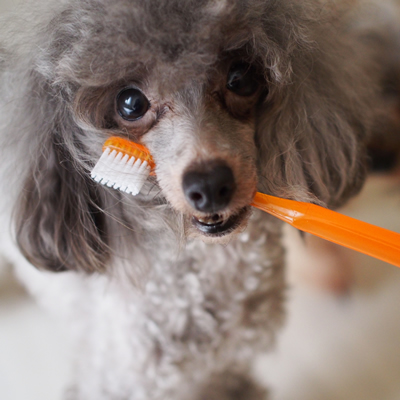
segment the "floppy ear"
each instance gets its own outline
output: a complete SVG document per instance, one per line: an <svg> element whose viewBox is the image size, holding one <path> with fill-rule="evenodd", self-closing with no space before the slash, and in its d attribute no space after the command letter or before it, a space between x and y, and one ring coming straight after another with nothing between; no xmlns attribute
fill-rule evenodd
<svg viewBox="0 0 400 400"><path fill-rule="evenodd" d="M309 201L330 207L338 207L360 190L366 174L366 157L365 144L369 128L368 117L371 113L369 106L370 94L370 85L350 48L338 39L335 43L337 31L333 31L331 35L320 32L312 46L305 46L292 53L287 68L286 80L280 83L276 77L273 82L273 69L267 68L272 81L269 95L259 111L256 139L258 141L259 153L260 189L268 193L301 201Z"/></svg>
<svg viewBox="0 0 400 400"><path fill-rule="evenodd" d="M31 74L29 94L25 97L30 103L27 109L34 109L40 118L32 116L35 112L23 117L32 119L26 124L28 131L27 136L31 143L29 150L32 154L25 180L15 212L15 224L17 242L23 254L36 267L53 271L78 270L87 272L102 271L109 256L106 234L106 222L102 209L103 197L102 188L95 186L81 164L85 148L81 142L82 132L73 120L70 110L65 106L69 102L52 95L52 90L43 82L43 78ZM78 153L81 160L76 160Z"/></svg>
<svg viewBox="0 0 400 400"><path fill-rule="evenodd" d="M279 110L269 110L264 112L259 124L258 133L260 168L262 190L275 195L302 201L309 201L332 207L338 207L359 191L366 175L365 129L361 120L357 122L351 115L351 111L335 109L335 105L323 104L317 95L313 99L307 98L310 94L298 98L293 92L290 100Z"/></svg>

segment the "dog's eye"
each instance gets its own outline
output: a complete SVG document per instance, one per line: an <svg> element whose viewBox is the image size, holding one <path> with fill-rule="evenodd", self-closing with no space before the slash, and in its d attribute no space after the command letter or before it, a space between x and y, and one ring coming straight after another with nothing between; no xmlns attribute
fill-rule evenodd
<svg viewBox="0 0 400 400"><path fill-rule="evenodd" d="M145 115L149 108L150 104L148 100L143 93L139 90L135 88L129 88L125 89L118 93L116 104L117 102L117 110L120 116L124 119L130 121L134 121L139 119Z"/></svg>
<svg viewBox="0 0 400 400"><path fill-rule="evenodd" d="M259 87L259 83L257 79L257 75L254 67L246 63L236 63L230 68L227 78L227 89L236 94L240 96L250 96L256 93Z"/></svg>

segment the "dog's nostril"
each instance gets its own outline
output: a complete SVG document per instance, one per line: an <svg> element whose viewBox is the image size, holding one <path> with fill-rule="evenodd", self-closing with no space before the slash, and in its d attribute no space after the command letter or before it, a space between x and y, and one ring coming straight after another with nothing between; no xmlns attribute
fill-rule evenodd
<svg viewBox="0 0 400 400"><path fill-rule="evenodd" d="M224 186L219 192L219 196L223 198L224 197L229 196L230 192L230 188L226 186Z"/></svg>
<svg viewBox="0 0 400 400"><path fill-rule="evenodd" d="M184 193L189 204L197 210L204 212L216 212L227 207L231 200L235 189L235 183L232 170L224 164L219 163L213 167L207 166L207 171L202 173L201 166L194 170L186 172L183 178L182 185Z"/></svg>
<svg viewBox="0 0 400 400"><path fill-rule="evenodd" d="M197 202L203 199L203 197L200 193L194 192L192 193L190 193L189 196L190 200L194 201L192 202Z"/></svg>

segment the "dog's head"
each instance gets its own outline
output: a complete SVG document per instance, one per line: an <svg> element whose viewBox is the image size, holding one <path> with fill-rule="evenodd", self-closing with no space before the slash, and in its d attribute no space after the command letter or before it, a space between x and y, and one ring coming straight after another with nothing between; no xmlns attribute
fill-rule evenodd
<svg viewBox="0 0 400 400"><path fill-rule="evenodd" d="M183 217L186 233L217 241L245 228L253 196L257 190L276 195L333 206L339 205L358 190L363 179L362 149L365 133L363 93L359 69L348 59L351 54L333 25L318 21L312 7L290 1L226 1L222 0L114 1L89 0L69 3L39 30L40 52L30 56L34 61L29 74L30 97L23 97L37 110L46 108L48 118L30 127L32 135L39 137L42 148L37 148L37 158L27 180L28 189L22 197L17 226L19 244L34 264L54 269L62 265L69 269L97 270L109 253L107 233L110 222L104 207L112 191L94 186L89 177L90 168L100 155L102 142L110 135L118 135L146 144L155 159L158 193L138 198L138 205L166 201L173 212ZM119 218L123 220L129 210L119 212ZM125 207L121 202L115 208Z"/></svg>
<svg viewBox="0 0 400 400"><path fill-rule="evenodd" d="M182 81L177 67L177 73L166 86L160 84L158 76L163 76L165 65L147 73L146 80L148 84L139 81L126 83L115 94L114 120L118 130L134 140L139 140L150 149L156 163L157 183L161 192L173 209L184 216L187 233L214 239L228 235L244 225L249 214L250 204L257 188L257 152L255 140L256 110L268 93L264 78L255 65L236 54L229 54L205 67L201 77L195 76Z"/></svg>

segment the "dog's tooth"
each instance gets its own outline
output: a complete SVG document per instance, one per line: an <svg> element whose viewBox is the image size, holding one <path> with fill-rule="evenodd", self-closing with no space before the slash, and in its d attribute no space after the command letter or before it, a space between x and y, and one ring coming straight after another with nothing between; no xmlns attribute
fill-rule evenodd
<svg viewBox="0 0 400 400"><path fill-rule="evenodd" d="M198 221L206 225L214 225L219 223L223 223L224 221L224 220L220 215L217 220L214 215L210 217L206 217L202 218L202 217L197 218Z"/></svg>

